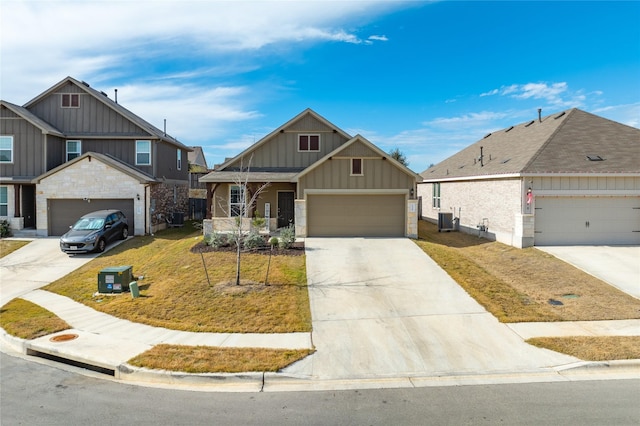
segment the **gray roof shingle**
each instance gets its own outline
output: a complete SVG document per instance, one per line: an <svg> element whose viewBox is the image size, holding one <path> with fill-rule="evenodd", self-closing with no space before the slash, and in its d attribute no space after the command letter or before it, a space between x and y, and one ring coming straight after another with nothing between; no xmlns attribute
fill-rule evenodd
<svg viewBox="0 0 640 426"><path fill-rule="evenodd" d="M544 117L540 120L532 120L495 132L421 173L424 180L430 180L495 176L493 175L575 173L580 174L603 173L640 173L640 129L624 125L575 108ZM602 161L589 161L588 156L602 158ZM483 157L480 162L481 146Z"/></svg>

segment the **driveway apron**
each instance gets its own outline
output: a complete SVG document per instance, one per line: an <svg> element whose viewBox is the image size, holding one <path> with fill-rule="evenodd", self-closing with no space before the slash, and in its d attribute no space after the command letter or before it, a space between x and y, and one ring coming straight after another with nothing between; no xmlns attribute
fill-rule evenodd
<svg viewBox="0 0 640 426"><path fill-rule="evenodd" d="M307 258L307 270L313 325L313 342L317 350L315 354L288 368L284 372L322 379L375 378L387 377L534 371L575 362L578 359L528 345L505 325L500 323L471 297L411 240L402 238L307 238L305 242Z"/></svg>

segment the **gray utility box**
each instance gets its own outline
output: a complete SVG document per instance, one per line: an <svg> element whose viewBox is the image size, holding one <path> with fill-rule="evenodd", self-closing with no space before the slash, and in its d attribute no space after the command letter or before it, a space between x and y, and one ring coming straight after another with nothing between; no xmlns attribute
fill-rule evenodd
<svg viewBox="0 0 640 426"><path fill-rule="evenodd" d="M453 215L452 213L438 213L438 230L439 232L446 231L450 231L455 230L454 226Z"/></svg>
<svg viewBox="0 0 640 426"><path fill-rule="evenodd" d="M132 266L129 265L125 266L109 267L101 270L98 275L98 293L121 293L129 290L129 283L133 281L133 277Z"/></svg>

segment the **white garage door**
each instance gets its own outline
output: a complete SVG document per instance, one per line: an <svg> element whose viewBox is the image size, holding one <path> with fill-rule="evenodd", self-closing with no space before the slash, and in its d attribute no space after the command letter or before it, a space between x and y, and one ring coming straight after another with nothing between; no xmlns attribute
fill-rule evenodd
<svg viewBox="0 0 640 426"><path fill-rule="evenodd" d="M640 244L640 197L537 197L535 203L535 245L607 245Z"/></svg>
<svg viewBox="0 0 640 426"><path fill-rule="evenodd" d="M362 236L385 237L401 237L405 235L405 195L401 194L395 195L360 195L356 194L350 195L321 195L315 194L309 196L307 200L307 224L309 236Z"/></svg>

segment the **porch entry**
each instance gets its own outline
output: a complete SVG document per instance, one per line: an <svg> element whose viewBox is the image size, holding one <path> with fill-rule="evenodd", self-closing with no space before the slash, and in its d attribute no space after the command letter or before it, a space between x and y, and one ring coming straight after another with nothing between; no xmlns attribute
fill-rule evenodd
<svg viewBox="0 0 640 426"><path fill-rule="evenodd" d="M294 191L278 191L278 198L277 227L279 228L286 227L294 223Z"/></svg>

